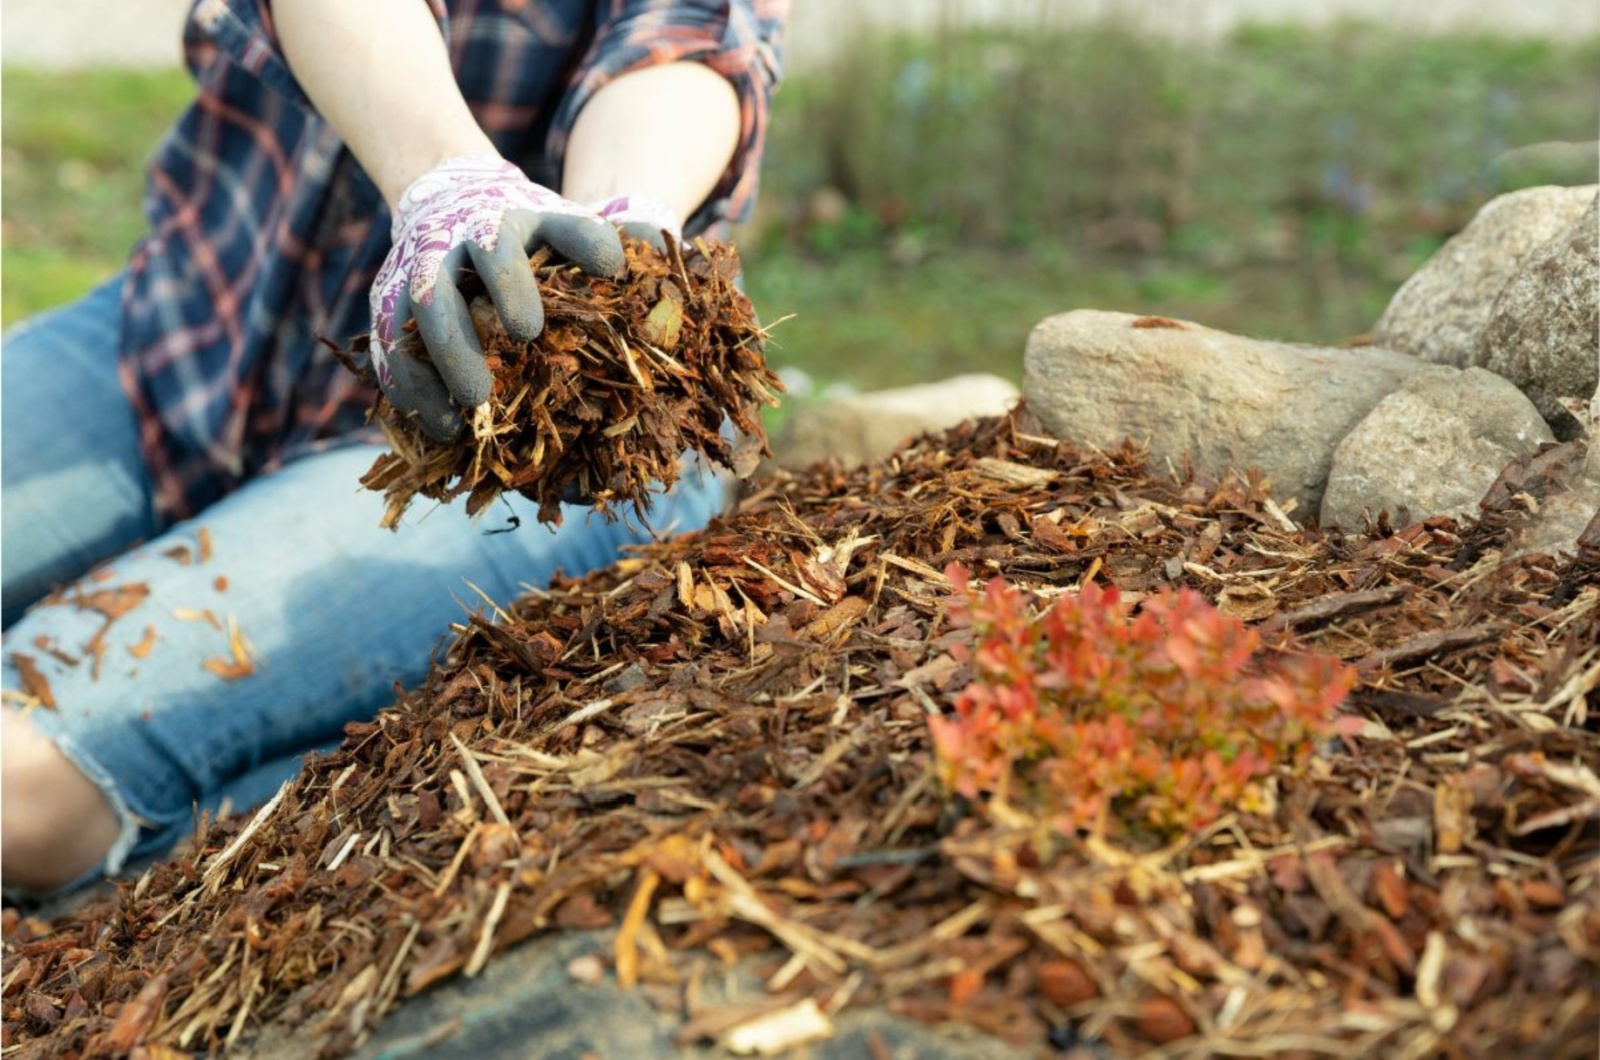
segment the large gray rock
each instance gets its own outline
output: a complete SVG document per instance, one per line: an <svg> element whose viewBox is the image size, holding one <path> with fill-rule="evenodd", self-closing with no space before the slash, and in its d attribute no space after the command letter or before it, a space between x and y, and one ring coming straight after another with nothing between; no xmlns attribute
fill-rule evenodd
<svg viewBox="0 0 1600 1060"><path fill-rule="evenodd" d="M1576 554L1578 538L1600 509L1600 479L1576 476L1544 500L1536 516L1532 517L1513 534L1508 554L1541 553L1553 556Z"/></svg>
<svg viewBox="0 0 1600 1060"><path fill-rule="evenodd" d="M1579 540L1600 511L1600 479L1589 476L1591 449L1582 439L1543 448L1537 455L1511 461L1481 502L1485 513L1506 531L1504 555L1514 556L1535 552L1552 555L1580 553Z"/></svg>
<svg viewBox="0 0 1600 1060"><path fill-rule="evenodd" d="M1587 477L1600 482L1600 384L1597 384L1596 390L1590 401L1588 412L1588 421L1587 436L1588 444L1585 471Z"/></svg>
<svg viewBox="0 0 1600 1060"><path fill-rule="evenodd" d="M848 466L887 456L903 442L922 433L947 429L968 419L1005 414L1016 402L1020 393L1014 384L995 375L962 375L936 383L834 397L796 410L771 442L778 465L800 469L826 458L836 458Z"/></svg>
<svg viewBox="0 0 1600 1060"><path fill-rule="evenodd" d="M1252 340L1185 322L1082 309L1046 319L1030 334L1025 355L1024 394L1028 407L1055 436L1083 445L1110 447L1129 437L1148 444L1153 464L1180 467L1186 458L1211 471L1259 469L1269 477L1279 501L1294 498L1303 519L1320 510L1335 447L1382 399L1427 365L1411 357L1376 347L1331 349Z"/></svg>
<svg viewBox="0 0 1600 1060"><path fill-rule="evenodd" d="M679 1014L663 1012L646 999L646 987L624 992L604 964L613 951L614 931L542 935L496 955L477 978L453 978L402 1004L353 1055L353 1060L572 1060L595 1056L611 1060L705 1060L732 1055L714 1045L678 1041L684 1021ZM1000 1060L1017 1055L1013 1046L968 1028L929 1028L875 1006L841 1012L831 1037L785 1053L820 1060L854 1060L885 1048L895 1060ZM748 960L729 974L707 975L698 995L707 1007L728 1009L771 1001ZM272 1024L256 1040L229 1052L251 1060L300 1060L315 1053L304 1028ZM577 959L596 963L603 977L590 985L575 980L570 970Z"/></svg>
<svg viewBox="0 0 1600 1060"><path fill-rule="evenodd" d="M609 973L593 986L574 982L568 970L575 959L605 960L613 950L612 931L541 936L495 956L478 979L452 979L405 1004L379 1028L375 1036L354 1054L353 1060L576 1060L587 1056L612 1060L707 1060L732 1054L714 1045L678 1041L683 1018L661 1012L644 998L645 988L623 992ZM896 1060L1001 1060L1018 1055L1009 1044L965 1027L933 1029L874 1007L841 1012L830 1037L783 1053L818 1060L853 1060L885 1050ZM747 962L730 974L707 975L699 992L702 1003L717 1009L763 1003L772 999ZM289 1036L287 1041L248 1051L251 1060L297 1060L308 1055L306 1040Z"/></svg>
<svg viewBox="0 0 1600 1060"><path fill-rule="evenodd" d="M1457 234L1399 288L1372 332L1373 344L1411 354L1428 361L1462 367L1472 363L1496 298L1522 261L1572 224L1594 200L1595 186L1578 188L1536 187L1502 195L1486 204L1467 227Z"/></svg>
<svg viewBox="0 0 1600 1060"><path fill-rule="evenodd" d="M1562 438L1577 437L1585 428L1562 399L1577 403L1587 401L1600 381L1600 197L1591 193L1588 208L1560 233L1527 258L1504 285L1494 303L1474 360L1520 386Z"/></svg>
<svg viewBox="0 0 1600 1060"><path fill-rule="evenodd" d="M1554 438L1532 403L1510 382L1481 368L1458 370L1437 365L1418 373L1381 401L1340 443L1335 451L1321 511L1321 525L1361 529L1364 515L1387 511L1398 526L1440 514L1455 516L1475 513L1480 499L1513 459L1536 453L1540 444Z"/></svg>

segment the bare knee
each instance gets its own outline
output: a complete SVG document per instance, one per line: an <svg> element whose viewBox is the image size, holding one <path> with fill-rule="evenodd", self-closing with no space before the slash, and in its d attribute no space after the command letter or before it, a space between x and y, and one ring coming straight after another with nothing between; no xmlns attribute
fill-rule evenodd
<svg viewBox="0 0 1600 1060"><path fill-rule="evenodd" d="M44 737L24 713L7 708L0 711L0 876L7 885L40 892L52 891L95 868L109 851L120 831L119 821L104 793L48 739Z"/></svg>

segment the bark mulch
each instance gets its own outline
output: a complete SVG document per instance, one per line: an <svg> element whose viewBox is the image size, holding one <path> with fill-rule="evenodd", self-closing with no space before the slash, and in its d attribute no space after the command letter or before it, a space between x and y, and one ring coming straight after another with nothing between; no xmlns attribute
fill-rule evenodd
<svg viewBox="0 0 1600 1060"><path fill-rule="evenodd" d="M692 451L746 475L768 449L759 413L784 387L762 357L766 336L747 297L736 286L741 264L732 245L704 241L659 252L642 240L626 239L627 270L621 278L590 277L572 266L552 264L546 247L531 259L545 314L544 328L533 343L517 343L507 334L478 280L470 277L462 287L493 378L493 396L472 416L472 429L450 444L434 441L380 396L372 415L392 446L361 480L368 488L384 492L387 505L382 524L393 529L416 496L445 501L465 495L467 512L477 514L508 490L538 502L540 521L559 524L561 501L581 498L603 517L615 518L626 505L644 516L652 487L674 483L683 454ZM737 444L722 435L725 419L739 430ZM359 375L358 357L344 358Z"/></svg>
<svg viewBox="0 0 1600 1060"><path fill-rule="evenodd" d="M312 765L260 813L204 827L188 854L53 926L7 914L3 993L4 1057L172 1056L244 1045L267 1023L296 1028L311 1056L348 1052L399 1002L451 976L476 974L499 950L546 931L616 927L607 973L683 1018L682 1041L719 1040L761 1012L719 1009L703 1000L704 976L741 960L765 974L779 1037L825 1033L828 1013L874 1004L927 1021L965 1021L1041 1055L1076 1041L1144 1056L1591 1056L1600 1026L1600 841L1600 519L1577 557L1501 559L1500 547L1542 487L1538 460L1510 469L1479 519L1346 534L1301 530L1251 481L1154 477L1135 450L1090 454L1036 435L1024 413L959 428L852 473L828 467L762 481L734 514L699 534L650 546L620 564L463 622L451 653L423 685ZM938 790L925 718L950 704L971 673L951 656L949 561L1053 595L1098 578L1135 597L1182 583L1251 621L1271 646L1304 645L1341 656L1361 674L1350 702L1363 731L1331 743L1302 775L1279 775L1273 802L1152 850L1004 828Z"/></svg>

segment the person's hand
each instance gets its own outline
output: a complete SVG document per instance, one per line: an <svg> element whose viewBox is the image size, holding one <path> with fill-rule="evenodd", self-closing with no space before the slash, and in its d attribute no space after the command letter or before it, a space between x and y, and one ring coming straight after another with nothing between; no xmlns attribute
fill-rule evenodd
<svg viewBox="0 0 1600 1060"><path fill-rule="evenodd" d="M662 253L666 253L665 233L679 243L683 242L682 225L672 208L660 200L641 195L622 195L592 205L598 214L616 226L622 234L644 240Z"/></svg>
<svg viewBox="0 0 1600 1060"><path fill-rule="evenodd" d="M459 410L476 408L491 396L492 379L466 303L457 286L458 270L471 265L481 278L509 336L520 343L534 340L543 328L544 313L528 257L534 249L544 244L592 275L617 276L626 266L617 227L598 213L528 180L518 167L493 154L450 158L414 181L402 194L393 214L392 247L375 280L370 295L373 333L369 352L380 387L396 409L416 417L425 434L444 442L458 436L464 424ZM413 318L432 364L420 358L415 336L404 330Z"/></svg>

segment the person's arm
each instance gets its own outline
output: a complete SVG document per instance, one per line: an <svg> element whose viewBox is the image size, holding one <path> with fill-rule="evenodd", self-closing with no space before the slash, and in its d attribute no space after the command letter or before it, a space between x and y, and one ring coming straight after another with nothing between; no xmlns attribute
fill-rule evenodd
<svg viewBox="0 0 1600 1060"><path fill-rule="evenodd" d="M380 386L392 402L438 440L452 439L464 426L459 412L485 403L494 385L457 279L469 265L480 276L510 337L531 342L543 328L543 310L526 255L545 244L594 275L617 275L625 263L616 225L658 240L709 196L733 159L741 116L732 84L695 62L670 62L611 78L588 98L576 115L565 155L565 196L533 183L514 165L497 155L461 95L430 7L421 0L272 0L272 15L283 54L299 88L343 139L391 206L394 243L373 284L371 357ZM423 357L406 332L412 319L429 356Z"/></svg>
<svg viewBox="0 0 1600 1060"><path fill-rule="evenodd" d="M493 153L493 146L474 120L458 89L439 30L423 0L272 0L276 29L292 70L317 109L341 135L392 208L410 183L450 157ZM604 85L585 105L571 131L561 192L572 201L598 203L623 195L649 196L672 208L680 219L689 216L711 192L733 158L739 132L739 104L731 83L699 63L679 62L634 71Z"/></svg>
<svg viewBox="0 0 1600 1060"><path fill-rule="evenodd" d="M440 163L453 157L494 154L494 147L474 119L456 83L440 30L424 0L271 0L275 29L292 72L318 111L336 129L393 210L406 188Z"/></svg>
<svg viewBox="0 0 1600 1060"><path fill-rule="evenodd" d="M601 87L581 110L570 135L563 176L563 193L579 202L601 202L622 196L645 196L667 205L679 220L689 218L715 188L733 158L739 136L740 106L732 85L724 77L696 62L677 62L630 72Z"/></svg>
<svg viewBox="0 0 1600 1060"><path fill-rule="evenodd" d="M625 265L616 225L675 231L684 216L709 195L734 154L739 108L729 83L692 63L673 63L615 78L594 93L578 114L566 155L566 196L532 183L517 167L497 154L461 95L432 12L424 0L272 0L275 31L294 79L315 108L337 131L391 206L394 242L373 284L371 358L380 385L392 403L438 440L453 439L465 425L459 412L487 401L493 382L457 278L470 265L482 279L509 336L531 342L543 328L543 310L526 255L545 243L594 275L616 275ZM406 331L413 318L429 356L423 358ZM577 197L611 201L583 207Z"/></svg>

